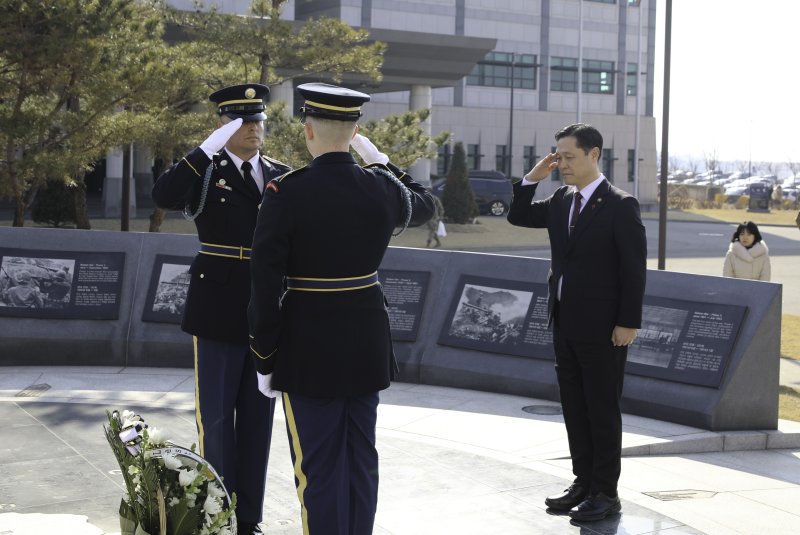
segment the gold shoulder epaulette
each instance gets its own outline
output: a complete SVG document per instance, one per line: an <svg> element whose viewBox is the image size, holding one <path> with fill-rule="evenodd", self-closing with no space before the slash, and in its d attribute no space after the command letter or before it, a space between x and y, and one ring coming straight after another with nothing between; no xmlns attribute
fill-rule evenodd
<svg viewBox="0 0 800 535"><path fill-rule="evenodd" d="M291 168L291 166L287 164L276 159L270 157L263 154L261 154L261 157L265 160L273 164L279 165L287 168Z"/></svg>

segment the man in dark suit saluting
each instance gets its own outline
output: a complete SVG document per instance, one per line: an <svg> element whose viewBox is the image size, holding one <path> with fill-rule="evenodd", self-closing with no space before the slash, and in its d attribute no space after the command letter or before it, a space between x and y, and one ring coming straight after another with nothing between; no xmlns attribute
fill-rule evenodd
<svg viewBox="0 0 800 535"><path fill-rule="evenodd" d="M548 281L550 321L553 325L557 376L575 480L562 494L548 497L544 502L551 510L566 512L577 521L599 520L622 510L616 489L621 467L622 422L620 404L628 346L633 342L640 326L646 273L646 238L637 199L610 184L600 171L598 163L602 153L603 139L597 128L584 124L572 124L556 133L557 151L543 158L514 187L514 196L507 219L513 225L534 228L547 228L551 245L551 268ZM537 184L558 167L565 184L546 199L533 201Z"/></svg>

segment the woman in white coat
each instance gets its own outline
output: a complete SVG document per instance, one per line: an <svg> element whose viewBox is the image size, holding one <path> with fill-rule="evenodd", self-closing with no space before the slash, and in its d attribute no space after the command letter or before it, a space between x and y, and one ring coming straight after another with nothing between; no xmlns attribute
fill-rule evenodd
<svg viewBox="0 0 800 535"><path fill-rule="evenodd" d="M751 221L746 221L738 226L732 238L725 260L723 271L723 276L728 277L766 281L770 281L771 271L768 247L764 241L756 224Z"/></svg>

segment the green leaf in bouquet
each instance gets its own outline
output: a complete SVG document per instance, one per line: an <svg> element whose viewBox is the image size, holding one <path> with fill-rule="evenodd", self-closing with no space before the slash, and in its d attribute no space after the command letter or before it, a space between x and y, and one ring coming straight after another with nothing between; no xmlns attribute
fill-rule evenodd
<svg viewBox="0 0 800 535"><path fill-rule="evenodd" d="M202 524L202 504L197 504L193 507L189 507L186 499L184 498L170 508L168 515L167 526L169 535L191 535L197 527Z"/></svg>

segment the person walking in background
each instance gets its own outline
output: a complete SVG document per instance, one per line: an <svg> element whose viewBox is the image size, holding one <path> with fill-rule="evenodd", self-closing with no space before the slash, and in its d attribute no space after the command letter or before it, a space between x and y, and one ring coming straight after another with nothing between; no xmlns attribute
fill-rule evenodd
<svg viewBox="0 0 800 535"><path fill-rule="evenodd" d="M248 310L253 358L259 374L260 390L267 396L282 395L304 533L331 535L367 535L372 533L378 498L378 456L375 444L379 391L388 387L396 369L388 313L377 272L395 228L423 224L434 212L432 194L396 167L366 138L356 134L361 107L370 97L363 93L326 84L310 83L296 87L306 101L301 109L306 144L314 160L308 165L269 183L254 235L251 265L252 295ZM349 151L350 143L367 165L360 167Z"/></svg>
<svg viewBox="0 0 800 535"><path fill-rule="evenodd" d="M771 270L768 247L764 241L756 224L751 221L746 221L738 226L734 233L725 258L723 269L723 277L769 281L771 276Z"/></svg>
<svg viewBox="0 0 800 535"><path fill-rule="evenodd" d="M438 197L431 195L435 206L435 211L433 216L426 224L428 231L428 235L426 244L426 248L430 247L432 242L435 242L434 248L442 246L441 245L440 237L443 237L442 232L444 229L444 225L443 221L444 217L444 208L441 201Z"/></svg>
<svg viewBox="0 0 800 535"><path fill-rule="evenodd" d="M239 535L260 533L268 456L275 402L259 394L255 371L249 349L247 306L250 295L250 256L252 240L265 183L289 171L289 167L259 153L264 138L265 100L270 89L260 84L244 84L223 88L208 97L218 106L219 127L200 145L159 177L153 188L153 199L158 207L183 211L196 223L201 248L190 268L191 277L181 327L194 336L196 417L201 455L217 470L230 494L237 494L236 515Z"/></svg>
<svg viewBox="0 0 800 535"><path fill-rule="evenodd" d="M547 228L551 247L548 308L556 359L555 367L575 480L563 493L545 498L545 503L550 510L565 512L576 521L599 520L622 510L616 489L621 470L622 422L620 404L628 347L634 340L641 323L646 273L646 238L637 199L609 183L598 168L604 140L597 128L584 124L573 124L556 132L557 151L544 157L514 187L514 195L507 219L513 225L532 228ZM565 183L545 200L532 201L539 181L543 180L557 167Z"/></svg>
<svg viewBox="0 0 800 535"><path fill-rule="evenodd" d="M783 205L783 190L781 185L777 185L772 192L770 201L772 209L778 209L778 210L782 209Z"/></svg>

